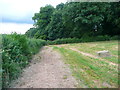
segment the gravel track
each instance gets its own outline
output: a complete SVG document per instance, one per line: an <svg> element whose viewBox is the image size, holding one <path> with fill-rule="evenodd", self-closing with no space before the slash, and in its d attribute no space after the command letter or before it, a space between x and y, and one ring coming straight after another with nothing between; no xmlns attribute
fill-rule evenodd
<svg viewBox="0 0 120 90"><path fill-rule="evenodd" d="M78 84L74 77L72 75L71 71L68 66L69 65L64 64L62 60L63 59L61 55L56 51L54 51L52 47L46 46L42 48L39 53L34 56L30 64L30 66L25 68L20 78L19 78L12 83L11 87L14 88L76 88Z"/></svg>

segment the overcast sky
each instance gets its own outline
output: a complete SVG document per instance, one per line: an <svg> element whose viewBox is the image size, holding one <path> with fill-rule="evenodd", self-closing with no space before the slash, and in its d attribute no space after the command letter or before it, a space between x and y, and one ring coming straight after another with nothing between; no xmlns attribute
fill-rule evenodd
<svg viewBox="0 0 120 90"><path fill-rule="evenodd" d="M68 0L0 0L0 33L10 33L14 31L16 31L16 32L24 34L30 27L32 27L33 22L32 19L32 18L34 14L35 13L39 12L40 8L41 7L47 5L45 4L50 4L54 6L54 7L58 4L62 2L64 3Z"/></svg>

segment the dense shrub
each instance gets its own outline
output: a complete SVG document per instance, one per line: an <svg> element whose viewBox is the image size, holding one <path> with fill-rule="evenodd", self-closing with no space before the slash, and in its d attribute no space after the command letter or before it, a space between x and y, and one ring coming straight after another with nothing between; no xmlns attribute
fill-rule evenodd
<svg viewBox="0 0 120 90"><path fill-rule="evenodd" d="M110 40L111 37L107 35L103 35L105 36L98 36L94 39L97 41L106 41Z"/></svg>
<svg viewBox="0 0 120 90"><path fill-rule="evenodd" d="M47 41L48 44L62 44L75 43L80 43L82 41L80 39L76 38L62 38L64 39L59 39L52 41Z"/></svg>
<svg viewBox="0 0 120 90"><path fill-rule="evenodd" d="M116 36L111 37L110 40L120 40L120 37L116 35Z"/></svg>
<svg viewBox="0 0 120 90"><path fill-rule="evenodd" d="M83 37L79 39L77 38L68 38L58 39L53 41L49 41L48 39L47 44L51 45L58 44L62 44L75 43L85 42L89 42L102 41L116 40L118 40L118 36L115 36L111 37L107 35L101 36L92 37L85 35Z"/></svg>
<svg viewBox="0 0 120 90"><path fill-rule="evenodd" d="M80 38L81 40L81 42L88 42L95 41L95 37L90 37L89 35L85 34Z"/></svg>
<svg viewBox="0 0 120 90"><path fill-rule="evenodd" d="M38 49L45 45L47 44L45 40L37 39L38 40L34 39L28 39L29 51L30 49L31 54L34 54L38 52L40 50Z"/></svg>
<svg viewBox="0 0 120 90"><path fill-rule="evenodd" d="M91 36L83 36L81 39L82 42L88 42L101 41L106 41L110 40L111 37L107 35L103 35L105 36L101 35L99 36L93 36L95 37Z"/></svg>
<svg viewBox="0 0 120 90"><path fill-rule="evenodd" d="M28 65L29 61L32 56L32 54L34 54L38 52L39 48L40 48L47 43L43 40L31 39L25 38L27 37L23 35L13 34L11 35L3 35L2 40L3 41L2 44L2 86L3 88L8 87L9 83L13 80L17 78L20 74L22 69L27 65Z"/></svg>

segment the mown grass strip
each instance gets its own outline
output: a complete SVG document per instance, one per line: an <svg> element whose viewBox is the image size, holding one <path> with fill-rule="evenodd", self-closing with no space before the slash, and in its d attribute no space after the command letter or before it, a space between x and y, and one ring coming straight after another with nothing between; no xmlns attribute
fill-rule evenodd
<svg viewBox="0 0 120 90"><path fill-rule="evenodd" d="M102 57L102 58L112 62L115 63L119 64L118 63L118 41L108 41L110 42L106 41L108 42L96 42L86 43L72 44L67 45L67 49L68 47L72 47L78 49L78 50L83 52L92 54L93 55L97 56L97 51L108 50L112 56L113 57L109 57L105 58L107 57Z"/></svg>
<svg viewBox="0 0 120 90"><path fill-rule="evenodd" d="M88 87L117 87L118 83L118 74L116 73L118 73L115 69L118 67L112 68L110 68L109 65L105 65L107 64L103 61L98 60L93 58L87 57L84 56L79 53L76 52L68 49L63 48L65 47L59 48L61 47L55 47L54 45L54 49L59 50L64 57L65 59L65 61L68 65L69 63L72 70L73 70L73 74L75 75L77 79L82 81L84 84L85 85ZM106 84L107 82L107 86ZM102 64L104 65L101 65Z"/></svg>

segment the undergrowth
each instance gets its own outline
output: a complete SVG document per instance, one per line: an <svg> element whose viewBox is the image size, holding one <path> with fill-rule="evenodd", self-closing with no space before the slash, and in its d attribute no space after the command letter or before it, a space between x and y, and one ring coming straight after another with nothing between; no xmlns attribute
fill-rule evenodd
<svg viewBox="0 0 120 90"><path fill-rule="evenodd" d="M27 36L23 35L22 35L14 33L15 34L7 35L2 35L2 72L1 70L2 74L2 88L6 88L9 87L10 82L15 79L19 77L19 76L22 71L22 69L28 65L33 54L35 54L39 51L39 47L40 48L46 44L46 41L38 39L29 39L25 37Z"/></svg>

